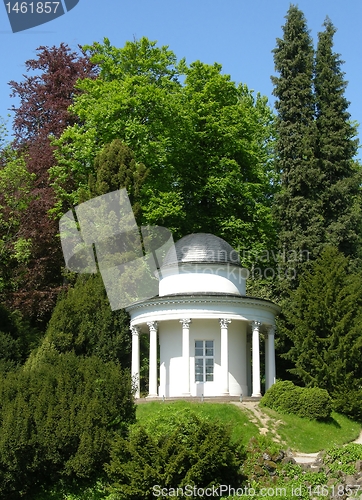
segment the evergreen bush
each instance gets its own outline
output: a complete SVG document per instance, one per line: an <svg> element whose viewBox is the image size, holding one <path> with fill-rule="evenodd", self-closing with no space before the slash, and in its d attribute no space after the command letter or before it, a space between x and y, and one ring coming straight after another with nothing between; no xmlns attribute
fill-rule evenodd
<svg viewBox="0 0 362 500"><path fill-rule="evenodd" d="M120 498L126 500L153 499L158 496L159 490L155 490L156 485L167 490L188 487L206 488L223 484L227 484L236 487L241 484L242 476L240 469L244 456L243 452L230 442L230 430L220 423L201 418L195 414L190 414L180 418L178 425L163 436L155 435L141 426L136 426L128 438L117 437L112 447L110 464L106 467L112 486L112 491ZM192 494L185 495L191 498L197 498Z"/></svg>
<svg viewBox="0 0 362 500"><path fill-rule="evenodd" d="M103 473L103 464L109 460L110 445L115 435L125 433L128 424L135 420L135 408L132 392L130 375L122 371L117 363L111 362L106 363L95 357L81 358L72 353L60 354L50 347L45 349L43 345L42 351L31 357L29 361L22 369L4 376L0 383L0 497L10 499L29 497L38 489L53 485L60 480L71 481L88 479Z"/></svg>
<svg viewBox="0 0 362 500"><path fill-rule="evenodd" d="M327 391L319 388L303 388L296 386L290 381L277 381L264 395L260 403L262 405L270 408L281 413L294 414L301 417L313 420L325 420L330 417L332 410L332 400Z"/></svg>
<svg viewBox="0 0 362 500"><path fill-rule="evenodd" d="M297 414L299 407L299 397L301 389L300 387L296 386L290 381L278 381L270 387L267 391L263 397L260 403L265 406L280 412L288 413Z"/></svg>
<svg viewBox="0 0 362 500"><path fill-rule="evenodd" d="M315 387L311 388L303 388L300 393L299 400L299 410L297 414L299 416L313 420L324 420L328 419L331 415L332 409L332 400L330 396L326 390L320 388Z"/></svg>
<svg viewBox="0 0 362 500"><path fill-rule="evenodd" d="M362 388L342 387L333 393L333 408L335 412L341 413L358 422L362 422Z"/></svg>

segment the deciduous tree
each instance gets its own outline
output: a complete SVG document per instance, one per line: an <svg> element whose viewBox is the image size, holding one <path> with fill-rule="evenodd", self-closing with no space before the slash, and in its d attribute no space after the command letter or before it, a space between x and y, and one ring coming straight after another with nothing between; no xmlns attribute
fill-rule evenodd
<svg viewBox="0 0 362 500"><path fill-rule="evenodd" d="M104 146L116 139L122 140L134 153L136 159L145 165L149 174L144 180L141 191L142 224L167 226L178 237L194 231L212 232L235 244L264 246L274 237L270 208L272 189L272 174L270 149L273 117L265 99L260 96L254 97L245 85L236 86L227 75L222 75L220 65L206 65L199 61L187 66L184 61L177 62L175 55L166 47L158 48L155 43L144 38L138 41L128 42L123 49L113 48L108 40L87 48L94 63L99 65L100 76L96 80L84 79L78 86L82 93L76 97L72 110L79 118L81 125L70 126L56 143L58 164L51 170L60 203L79 204L82 190L87 186L89 174L97 177L95 159ZM70 191L66 184L76 186Z"/></svg>
<svg viewBox="0 0 362 500"><path fill-rule="evenodd" d="M50 186L48 171L54 163L54 148L50 139L59 137L65 128L76 123L78 118L69 112L68 108L79 91L75 87L75 82L80 78L95 76L94 67L84 54L73 52L64 43L57 47L39 47L36 58L25 62L27 74L22 82L10 82L13 96L20 100L19 107L13 107L15 140L13 147L25 157L27 171L34 176L31 192L31 200L23 214L20 224L22 236L25 241L31 241L31 249L28 261L22 270L22 279L18 283L18 288L5 296L9 307L20 309L35 321L45 324L48 319L63 281L61 273L62 257L59 241L57 237L58 227L57 221L51 219L48 213L55 203L53 188Z"/></svg>

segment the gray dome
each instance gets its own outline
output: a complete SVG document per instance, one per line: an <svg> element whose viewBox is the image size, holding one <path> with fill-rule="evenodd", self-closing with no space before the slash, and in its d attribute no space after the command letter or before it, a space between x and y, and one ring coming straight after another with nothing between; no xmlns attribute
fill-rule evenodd
<svg viewBox="0 0 362 500"><path fill-rule="evenodd" d="M204 263L231 264L240 266L240 259L238 253L223 239L209 233L194 233L184 237L175 243L174 248L171 248L166 255L162 265L162 267L173 265L180 263Z"/></svg>

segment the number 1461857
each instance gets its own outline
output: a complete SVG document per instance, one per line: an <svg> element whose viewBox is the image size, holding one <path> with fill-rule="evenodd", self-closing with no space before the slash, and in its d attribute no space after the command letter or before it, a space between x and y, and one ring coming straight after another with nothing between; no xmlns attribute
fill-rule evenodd
<svg viewBox="0 0 362 500"><path fill-rule="evenodd" d="M48 2L16 2L13 6L10 1L6 4L7 11L8 13L25 14L51 14L51 13L55 14L61 2L55 2L57 1L52 2L46 1Z"/></svg>

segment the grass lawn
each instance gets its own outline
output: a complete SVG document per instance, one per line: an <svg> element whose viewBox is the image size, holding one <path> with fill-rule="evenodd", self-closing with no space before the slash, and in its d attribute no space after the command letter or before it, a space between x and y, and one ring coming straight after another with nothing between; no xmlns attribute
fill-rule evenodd
<svg viewBox="0 0 362 500"><path fill-rule="evenodd" d="M223 423L232 427L232 432L231 437L233 442L240 442L246 445L252 437L259 434L258 427L249 421L248 415L232 404L224 403L197 403L182 401L175 401L171 402L151 402L137 405L137 421L149 430L159 434L168 427L168 423L173 419L177 419L177 415L186 412L193 412L204 417L212 419L217 419Z"/></svg>
<svg viewBox="0 0 362 500"><path fill-rule="evenodd" d="M137 422L156 434L161 434L167 430L170 421L177 421L178 415L187 412L194 412L210 419L216 419L232 427L232 441L239 442L245 445L249 442L250 438L259 434L257 426L249 421L249 413L231 404L225 403L197 403L182 401L172 402L153 402L137 405ZM318 422L305 419L292 415L281 414L264 407L261 410L271 417L277 425L274 424L282 440L286 442L286 446L296 451L308 453L317 452L331 447L336 444L340 445L352 441L357 438L361 430L360 425L339 414L333 413L330 422Z"/></svg>
<svg viewBox="0 0 362 500"><path fill-rule="evenodd" d="M318 452L336 445L341 445L355 440L359 435L361 431L361 425L353 421L342 415L332 412L332 417L330 421L326 422L319 422L299 417L294 415L281 414L263 406L262 410L276 421L280 419L281 423L277 425L277 432L290 448L297 451L308 453Z"/></svg>

